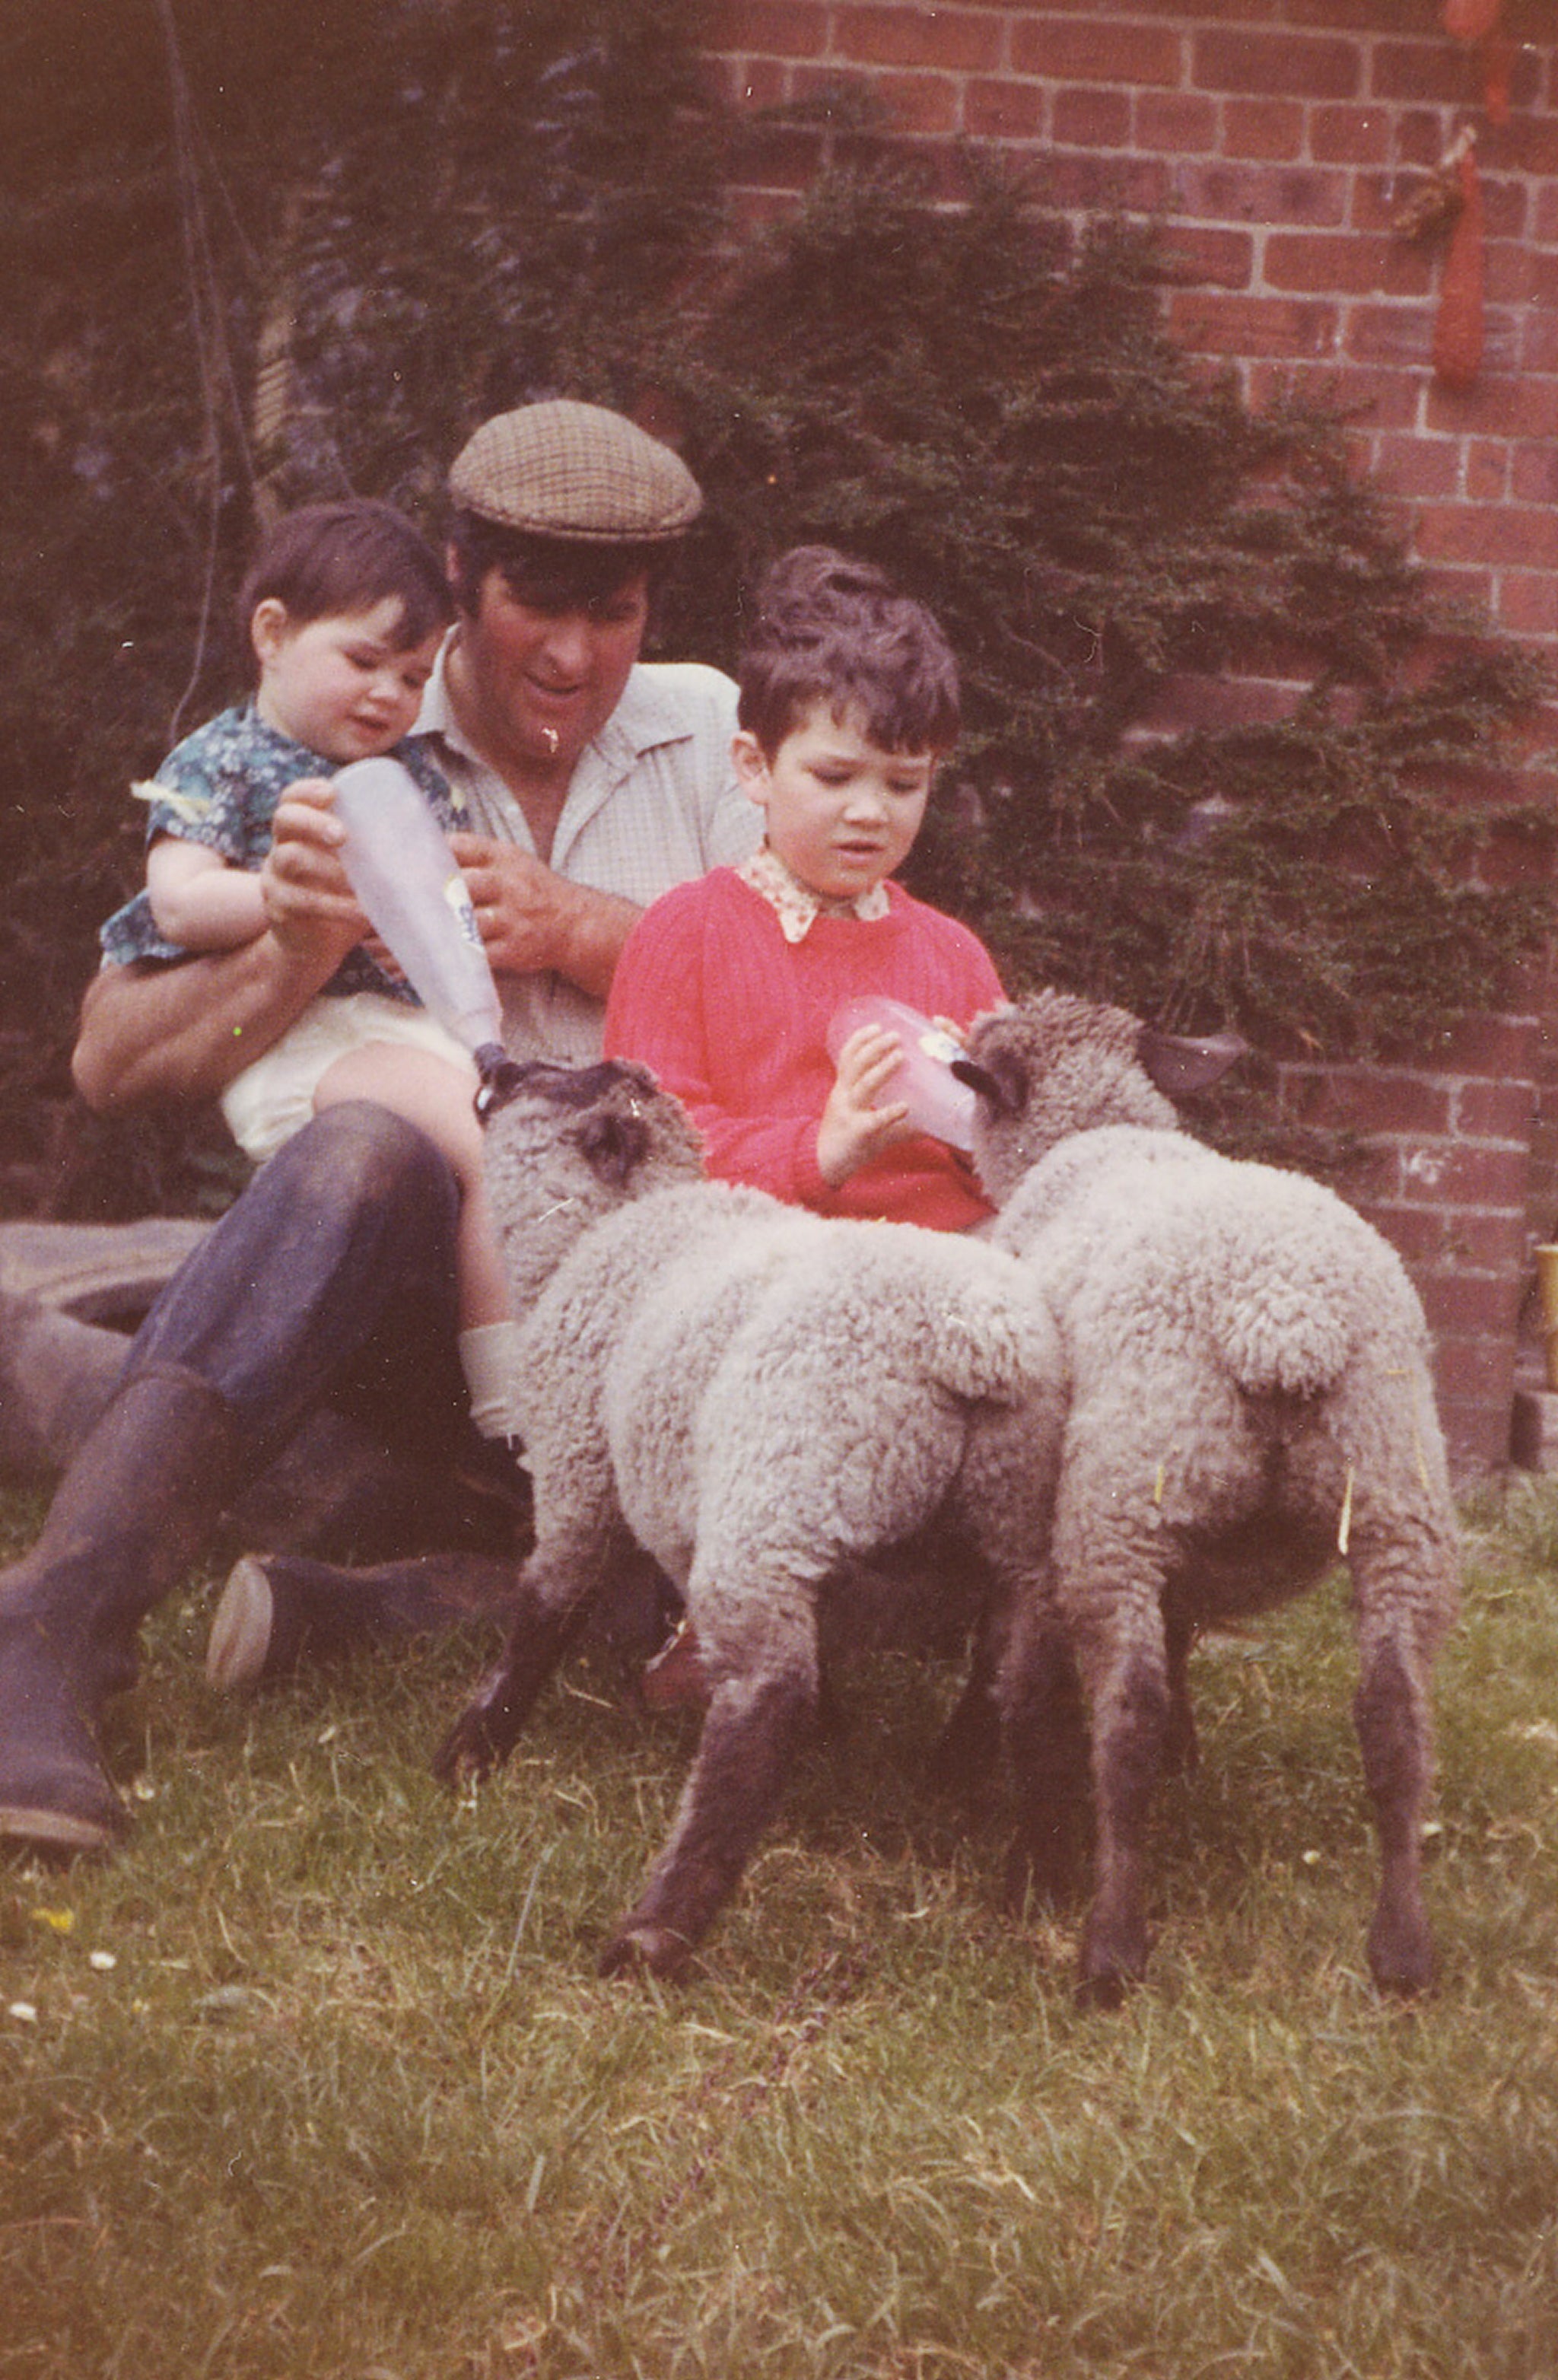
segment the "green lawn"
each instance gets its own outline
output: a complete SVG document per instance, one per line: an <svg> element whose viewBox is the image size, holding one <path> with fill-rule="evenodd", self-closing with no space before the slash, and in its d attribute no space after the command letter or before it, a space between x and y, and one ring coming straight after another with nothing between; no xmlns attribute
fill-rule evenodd
<svg viewBox="0 0 1558 2380"><path fill-rule="evenodd" d="M622 1707L612 1679L577 1665L552 1692L503 1777L458 1807L430 1783L425 1761L472 1672L472 1649L451 1645L308 1681L248 1706L214 1701L199 1679L209 1583L158 1616L140 1691L115 1722L138 1821L131 1847L105 1866L0 1868L0 2374L34 2379L489 2380L521 2374L954 2380L957 2375L1544 2380L1558 2368L1558 1489L1525 1482L1471 1522L1467 1611L1443 1658L1430 1898L1443 1968L1438 1994L1414 2010L1378 2002L1361 1960L1375 1866L1347 1715L1353 1663L1341 1582L1253 1637L1204 1645L1193 1665L1204 1765L1163 1798L1157 1849L1158 1937L1148 1986L1114 2017L1072 2008L1075 1918L1012 1924L1000 1912L1001 1827L962 1834L921 1782L922 1755L952 1679L887 1662L846 1682L847 1732L809 1756L776 1830L691 1985L675 1993L595 1978L594 1954L666 1823L691 1744L687 1723ZM39 1509L18 1495L0 1508L18 1544Z"/></svg>

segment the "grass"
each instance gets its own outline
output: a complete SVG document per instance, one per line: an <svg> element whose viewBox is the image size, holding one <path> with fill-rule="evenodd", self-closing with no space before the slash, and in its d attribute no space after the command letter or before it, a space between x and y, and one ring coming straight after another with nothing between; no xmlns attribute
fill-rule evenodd
<svg viewBox="0 0 1558 2380"><path fill-rule="evenodd" d="M425 1761L471 1674L472 1648L449 1644L307 1680L254 1706L218 1703L199 1681L208 1584L157 1616L140 1689L114 1724L139 1823L130 1848L104 1865L0 1867L0 2374L7 2380L479 2380L772 2375L772 2380L1080 2380L1105 2374L1164 2380L1539 2380L1558 2362L1558 1488L1528 1481L1469 1514L1467 1616L1443 1659L1431 1900L1443 1973L1419 2009L1381 2005L1361 1963L1374 1864L1347 1716L1353 1663L1340 1584L1250 1638L1203 1646L1193 1669L1204 1765L1162 1799L1155 1859L1158 1932L1149 1985L1113 2018L1073 2009L1074 1918L1012 1923L1000 1912L1001 1827L961 1833L920 1782L920 1758L951 1680L887 1661L849 1682L847 1734L808 1755L781 1819L691 1985L676 1993L596 1979L594 1953L667 1822L692 1740L685 1721L638 1716L583 1666L554 1689L504 1777L459 1806L432 1786ZM19 1495L0 1505L14 1545L39 1512Z"/></svg>

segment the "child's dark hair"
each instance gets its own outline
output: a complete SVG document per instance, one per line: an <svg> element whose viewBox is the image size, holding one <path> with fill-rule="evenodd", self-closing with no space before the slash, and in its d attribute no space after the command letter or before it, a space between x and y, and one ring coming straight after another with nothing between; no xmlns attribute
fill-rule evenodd
<svg viewBox="0 0 1558 2380"><path fill-rule="evenodd" d="M438 552L407 518L390 504L372 499L350 499L302 507L284 516L265 539L244 580L236 605L245 649L255 607L268 600L280 601L295 626L329 616L367 612L389 598L401 603L401 623L396 634L406 650L448 625L454 613L453 600Z"/></svg>
<svg viewBox="0 0 1558 2380"><path fill-rule="evenodd" d="M961 722L957 665L938 625L925 607L900 592L883 571L824 546L803 546L780 556L761 582L739 667L739 722L770 759L812 707L824 702L836 718L857 713L870 740L887 751L945 753L955 741Z"/></svg>
<svg viewBox="0 0 1558 2380"><path fill-rule="evenodd" d="M490 571L497 569L512 593L522 602L544 612L588 611L616 595L630 581L644 574L652 595L670 560L665 544L585 540L546 536L508 528L462 509L455 513L450 532L454 592L461 611L475 615L482 585Z"/></svg>

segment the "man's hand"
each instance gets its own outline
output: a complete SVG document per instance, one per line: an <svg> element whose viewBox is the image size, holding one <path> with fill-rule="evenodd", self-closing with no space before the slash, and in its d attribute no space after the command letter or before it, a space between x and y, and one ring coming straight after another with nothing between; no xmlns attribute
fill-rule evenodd
<svg viewBox="0 0 1558 2380"><path fill-rule="evenodd" d="M824 1111L817 1133L817 1162L824 1180L836 1188L888 1146L912 1134L908 1107L901 1100L878 1107L876 1100L902 1062L902 1052L897 1035L883 1026L863 1026L849 1037L839 1052L835 1083Z"/></svg>
<svg viewBox="0 0 1558 2380"><path fill-rule="evenodd" d="M523 975L553 970L597 997L605 998L622 943L640 912L631 903L562 878L527 852L488 837L460 831L449 838L467 884L489 962L496 974Z"/></svg>

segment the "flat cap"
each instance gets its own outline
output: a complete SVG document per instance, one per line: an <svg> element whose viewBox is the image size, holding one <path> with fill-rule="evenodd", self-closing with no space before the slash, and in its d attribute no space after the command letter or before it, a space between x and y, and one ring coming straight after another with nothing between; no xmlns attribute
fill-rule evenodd
<svg viewBox="0 0 1558 2380"><path fill-rule="evenodd" d="M572 400L550 400L526 406L490 419L473 434L452 466L448 488L456 505L497 525L527 534L593 542L647 543L681 535L702 510L702 494L693 475L671 449L612 410Z"/></svg>

